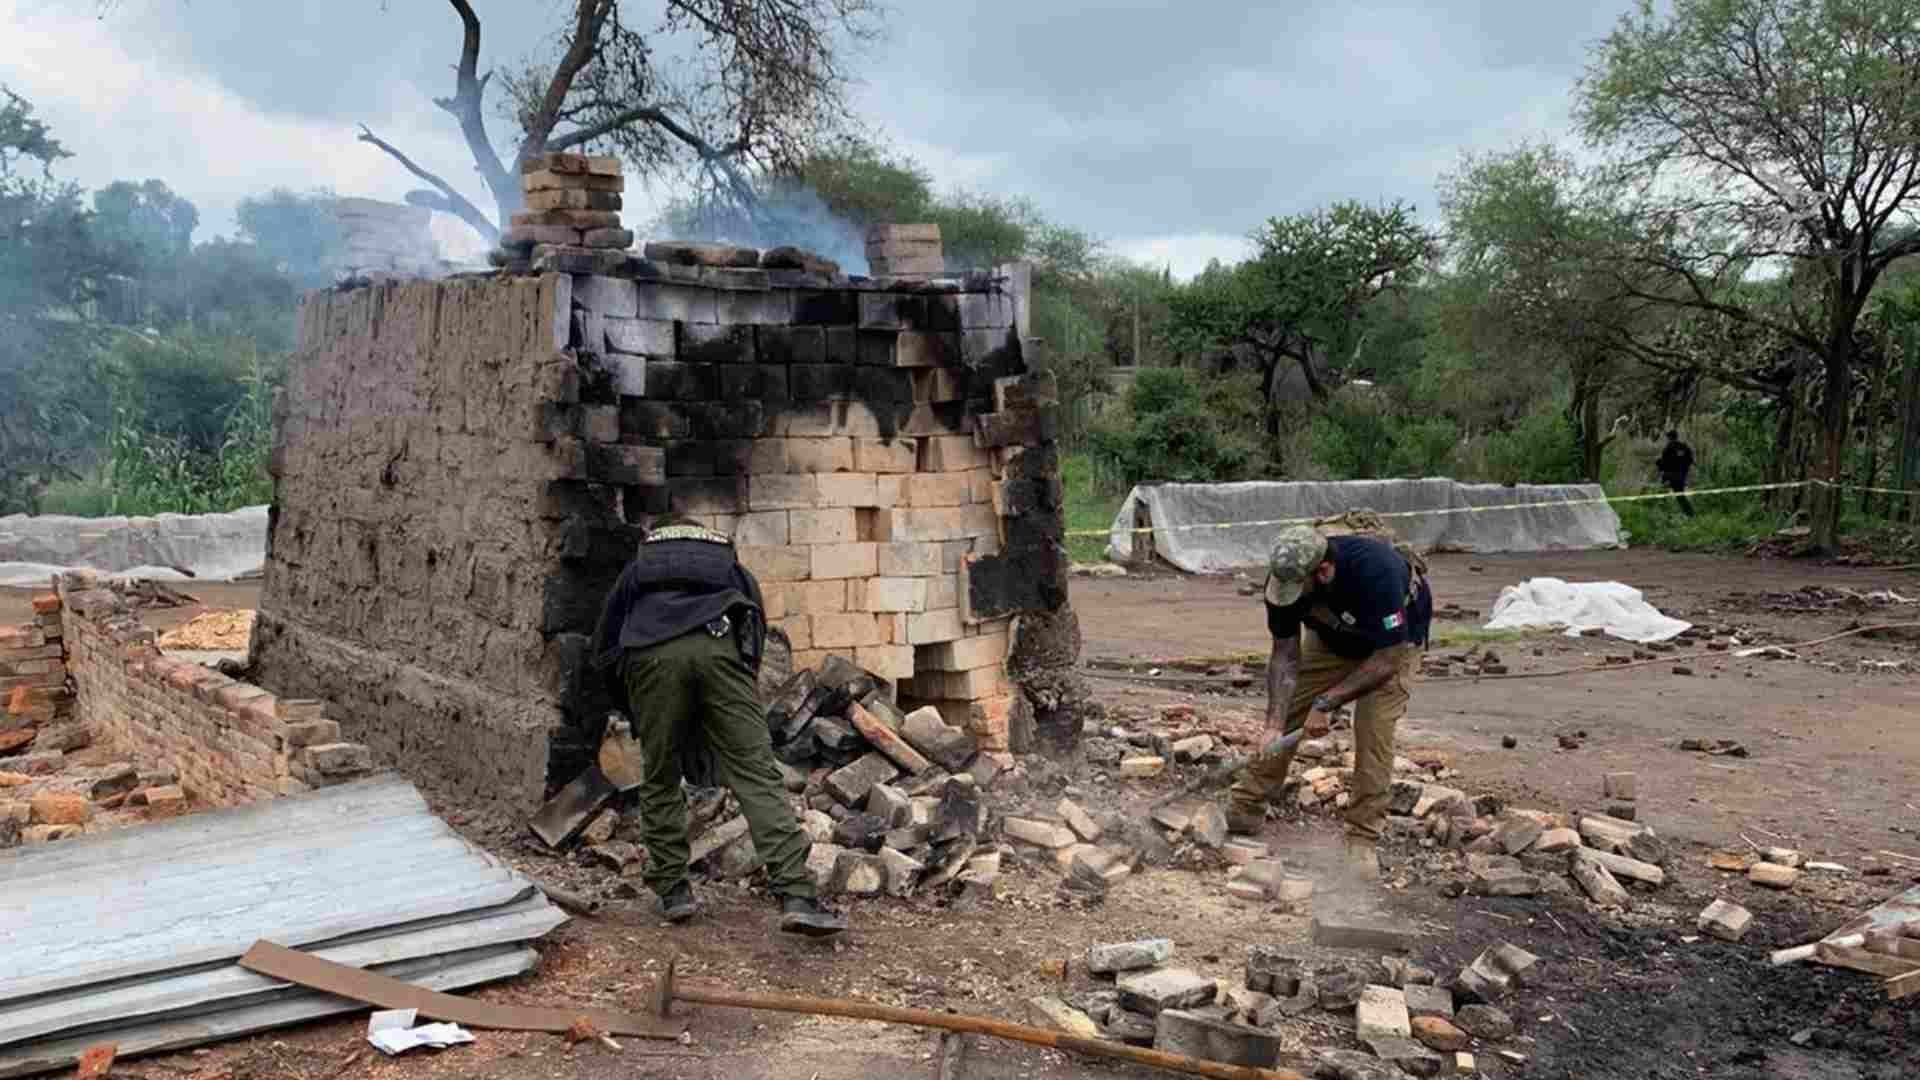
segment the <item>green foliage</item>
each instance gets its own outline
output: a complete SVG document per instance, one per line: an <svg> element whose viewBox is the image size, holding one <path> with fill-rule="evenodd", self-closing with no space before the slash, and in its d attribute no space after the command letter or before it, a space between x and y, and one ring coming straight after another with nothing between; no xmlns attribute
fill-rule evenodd
<svg viewBox="0 0 1920 1080"><path fill-rule="evenodd" d="M1456 449L1460 439L1460 432L1453 421L1443 416L1430 416L1423 419L1404 417L1399 422L1395 442L1395 475L1413 478L1448 476L1453 472Z"/></svg>
<svg viewBox="0 0 1920 1080"><path fill-rule="evenodd" d="M1577 437L1561 409L1535 411L1507 430L1490 434L1485 438L1483 480L1496 483L1572 483L1580 481L1581 461Z"/></svg>
<svg viewBox="0 0 1920 1080"><path fill-rule="evenodd" d="M106 279L126 268L97 244L78 187L53 180L51 167L68 154L24 99L0 88L0 514L31 510L40 490L57 478L76 474L105 420L101 397L88 386L96 329L83 315Z"/></svg>
<svg viewBox="0 0 1920 1080"><path fill-rule="evenodd" d="M273 486L265 467L272 440L271 403L283 360L264 354L248 339L159 341L139 341L116 349L108 363L115 402L115 416L102 483L110 493L107 512L125 514L217 512L270 501ZM197 389L205 407L195 414L186 395Z"/></svg>
<svg viewBox="0 0 1920 1080"><path fill-rule="evenodd" d="M324 263L343 243L338 221L328 205L335 196L325 189L303 194L277 187L266 194L242 199L235 210L242 236L258 248L267 263L305 289L331 284Z"/></svg>
<svg viewBox="0 0 1920 1080"><path fill-rule="evenodd" d="M1127 490L1100 481L1097 468L1089 455L1068 453L1062 457L1062 477L1064 493L1066 527L1069 533L1099 531L1102 536L1069 536L1067 542L1070 560L1080 563L1105 561L1107 540L1104 531L1109 529Z"/></svg>
<svg viewBox="0 0 1920 1080"><path fill-rule="evenodd" d="M153 178L137 185L129 181L117 181L93 193L93 225L101 248L123 252L123 259L139 273L148 275L168 269L191 252L193 234L200 216L192 203L174 194L164 182Z"/></svg>
<svg viewBox="0 0 1920 1080"><path fill-rule="evenodd" d="M1205 381L1182 369L1146 369L1139 371L1118 415L1101 421L1090 433L1089 451L1097 467L1120 487L1153 482L1212 483L1248 479L1255 473L1259 456L1255 443L1246 434L1247 426L1233 426L1220 390L1233 384L1224 380Z"/></svg>
<svg viewBox="0 0 1920 1080"><path fill-rule="evenodd" d="M1751 496L1731 496L1723 498L1695 496L1690 499L1696 510L1696 516L1686 516L1670 501L1620 503L1615 506L1629 544L1678 551L1733 551L1746 549L1756 541L1774 533L1786 523L1783 515L1769 511Z"/></svg>
<svg viewBox="0 0 1920 1080"><path fill-rule="evenodd" d="M1239 349L1250 350L1257 363L1268 434L1278 435L1279 399L1276 371L1284 361L1297 362L1315 399L1324 401L1341 375L1350 374L1365 342L1366 310L1381 297L1411 287L1438 251L1437 239L1415 219L1413 208L1398 202L1379 208L1343 201L1309 213L1271 219L1253 236L1257 257L1230 268L1211 266L1171 299L1170 332L1183 351L1204 355Z"/></svg>
<svg viewBox="0 0 1920 1080"><path fill-rule="evenodd" d="M235 413L244 410L252 384L262 378L267 368L255 343L246 339L214 338L188 332L163 336L126 333L117 335L101 360L101 373L112 400L118 430L135 432L143 440L152 437L178 442L188 455L212 455L222 446Z"/></svg>
<svg viewBox="0 0 1920 1080"><path fill-rule="evenodd" d="M1329 403L1312 421L1311 451L1314 460L1341 479L1373 479L1391 475L1395 446L1395 425L1382 406L1369 398L1343 395Z"/></svg>
<svg viewBox="0 0 1920 1080"><path fill-rule="evenodd" d="M1451 420L1439 415L1417 420L1392 404L1379 390L1353 389L1339 394L1312 420L1309 450L1313 460L1335 479L1421 478L1448 473L1460 434Z"/></svg>

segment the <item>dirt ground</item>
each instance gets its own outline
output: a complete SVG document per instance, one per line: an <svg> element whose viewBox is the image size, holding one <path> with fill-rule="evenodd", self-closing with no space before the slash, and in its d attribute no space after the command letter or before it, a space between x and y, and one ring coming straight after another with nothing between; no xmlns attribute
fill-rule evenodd
<svg viewBox="0 0 1920 1080"><path fill-rule="evenodd" d="M1595 812L1603 772L1637 772L1640 817L1673 843L1665 888L1640 894L1627 916L1602 915L1567 892L1520 899L1450 898L1435 854L1399 840L1386 851L1389 886L1315 897L1318 909L1369 907L1426 932L1415 959L1450 975L1489 944L1507 940L1540 955L1543 978L1505 1003L1520 1027L1515 1040L1475 1047L1483 1076L1573 1078L1888 1079L1920 1075L1920 1005L1887 1002L1873 977L1815 966L1766 967L1769 949L1812 939L1920 877L1920 674L1861 668L1861 661L1920 661L1920 631L1851 637L1782 661L1670 656L1633 668L1548 678L1419 680L1400 746L1453 750L1458 774L1448 784L1550 812ZM1065 985L1042 969L1097 942L1163 935L1176 940L1176 963L1237 984L1249 944L1305 945L1307 920L1230 899L1219 869L1144 869L1096 900L1063 889L1049 858L1024 853L1010 860L993 898L849 901L853 930L836 945L781 940L767 896L739 885L706 885L704 918L680 930L661 927L642 898L617 903L556 933L539 975L479 992L505 1001L640 1006L652 974L677 952L683 979L1025 1019L1025 998L1091 986L1077 968ZM453 1076L513 1079L639 1077L827 1079L933 1075L934 1036L912 1029L701 1007L689 1013L693 1040L687 1047L628 1039L622 1052L541 1035L482 1032L478 1043L430 1056L385 1060L364 1044L362 1019L323 1023L190 1053L126 1063L115 1075L200 1080ZM1186 701L1219 730L1251 730L1264 707L1258 680L1234 689L1236 659L1267 649L1259 605L1233 580L1162 576L1074 582L1098 698L1131 727L1149 726L1161 706ZM1433 570L1438 602L1486 612L1501 587L1531 576L1627 581L1665 612L1758 642L1791 645L1867 624L1920 621L1920 605L1804 611L1787 597L1808 584L1920 596L1920 573L1648 552L1438 557ZM1848 876L1810 875L1789 893L1770 893L1707 867L1709 850L1745 850L1749 844L1791 846L1852 868ZM1004 798L1037 801L1065 794L1112 809L1141 810L1172 781L1100 786L1074 758L1035 764ZM964 1076L984 1079L1151 1075L990 1040L975 1041ZM1600 639L1534 635L1491 642L1515 675L1588 666L1632 647ZM1265 837L1283 859L1315 868L1339 850L1331 817L1296 814L1271 824ZM1756 925L1739 945L1698 937L1693 916L1716 895L1752 908ZM1351 1019L1315 1011L1287 1033L1291 1046L1352 1048ZM574 882L587 870L514 840L501 853L535 877ZM1708 756L1677 749L1686 736L1737 740L1749 757ZM251 606L250 589L196 588L217 606ZM14 621L25 593L0 596L0 622ZM199 612L178 608L151 619L170 626ZM1585 731L1577 749L1561 749L1558 736ZM1454 639L1470 622L1441 626Z"/></svg>

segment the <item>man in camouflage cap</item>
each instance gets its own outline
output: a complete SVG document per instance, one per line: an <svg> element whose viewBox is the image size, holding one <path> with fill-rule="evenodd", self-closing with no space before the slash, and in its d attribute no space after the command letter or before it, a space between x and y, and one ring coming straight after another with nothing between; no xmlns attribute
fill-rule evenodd
<svg viewBox="0 0 1920 1080"><path fill-rule="evenodd" d="M1351 801L1346 813L1348 862L1362 877L1378 877L1376 846L1390 797L1395 728L1408 703L1407 677L1418 647L1427 642L1433 602L1421 568L1387 538L1365 535L1327 536L1306 525L1284 528L1272 544L1265 595L1268 625L1273 642L1268 671L1267 738L1305 728L1309 738L1327 734L1333 714L1349 702L1357 702L1354 724L1355 764ZM1230 793L1229 826L1235 832L1256 833L1264 826L1266 804L1281 792L1294 753L1289 750L1253 759Z"/></svg>

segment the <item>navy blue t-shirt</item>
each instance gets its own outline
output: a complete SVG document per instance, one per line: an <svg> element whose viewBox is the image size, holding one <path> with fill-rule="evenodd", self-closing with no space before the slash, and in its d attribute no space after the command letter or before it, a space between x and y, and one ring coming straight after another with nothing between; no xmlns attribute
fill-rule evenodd
<svg viewBox="0 0 1920 1080"><path fill-rule="evenodd" d="M1302 621L1311 626L1331 651L1344 658L1361 659L1379 650L1406 643L1423 644L1427 641L1432 615L1432 597L1424 581L1410 606L1407 600L1411 568L1390 542L1369 536L1348 535L1329 538L1329 555L1335 566L1333 582L1311 588L1294 603L1281 608L1267 603L1268 626L1276 641L1297 637ZM1314 612L1323 608L1326 618Z"/></svg>

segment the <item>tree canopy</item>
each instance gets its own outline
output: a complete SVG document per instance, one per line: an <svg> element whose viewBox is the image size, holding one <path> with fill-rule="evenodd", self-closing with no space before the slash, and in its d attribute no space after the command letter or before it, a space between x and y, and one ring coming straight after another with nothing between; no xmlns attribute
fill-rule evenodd
<svg viewBox="0 0 1920 1080"><path fill-rule="evenodd" d="M1849 421L1855 363L1854 333L1874 286L1893 260L1920 251L1920 235L1911 230L1920 183L1920 23L1905 0L1673 0L1670 11L1643 0L1599 47L1579 93L1577 117L1588 139L1611 154L1609 173L1642 226L1640 242L1616 257L1624 296L1705 310L1772 330L1823 359L1822 480L1838 481ZM1776 304L1752 304L1735 289L1744 278L1783 273L1793 283ZM1816 542L1831 548L1838 525L1838 501L1823 494L1814 519ZM1671 288L1641 285L1649 270L1675 283Z"/></svg>

